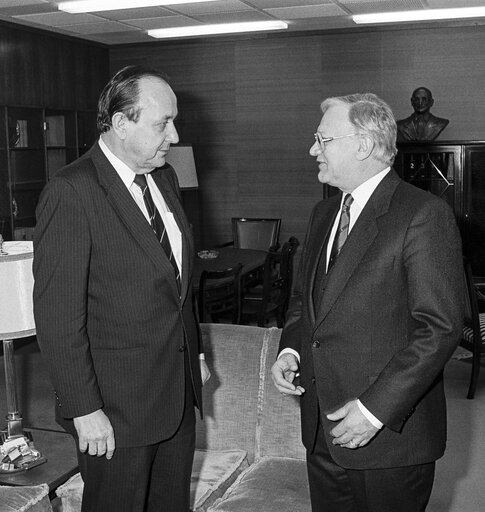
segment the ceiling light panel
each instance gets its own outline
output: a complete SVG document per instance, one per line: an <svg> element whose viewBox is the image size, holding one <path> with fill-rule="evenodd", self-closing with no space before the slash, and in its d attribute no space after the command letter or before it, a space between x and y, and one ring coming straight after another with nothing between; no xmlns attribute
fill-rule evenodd
<svg viewBox="0 0 485 512"><path fill-rule="evenodd" d="M377 23L404 22L459 19L479 17L485 17L485 6L483 7L457 8L455 9L432 9L416 11L384 12L371 14L355 15L352 18L354 22L358 24Z"/></svg>
<svg viewBox="0 0 485 512"><path fill-rule="evenodd" d="M76 1L72 1L62 2L57 5L59 9L66 12L73 13L94 12L126 9L170 5L175 5L191 3L208 2L219 1L221 0L78 0Z"/></svg>
<svg viewBox="0 0 485 512"><path fill-rule="evenodd" d="M273 20L275 21L264 21L240 23L205 25L193 26L176 28L148 30L148 34L152 37L165 39L169 38L186 37L222 34L245 33L250 32L276 30L284 30L289 26L285 22Z"/></svg>

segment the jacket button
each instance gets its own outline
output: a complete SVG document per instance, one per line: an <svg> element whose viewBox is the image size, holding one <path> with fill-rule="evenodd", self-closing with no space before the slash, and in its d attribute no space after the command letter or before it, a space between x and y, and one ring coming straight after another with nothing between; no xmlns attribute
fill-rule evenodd
<svg viewBox="0 0 485 512"><path fill-rule="evenodd" d="M186 346L184 345L182 346L180 346L178 350L180 351L178 352L184 352L186 350Z"/></svg>
<svg viewBox="0 0 485 512"><path fill-rule="evenodd" d="M311 380L312 384L315 384L316 382L315 376L314 378L313 376Z"/></svg>
<svg viewBox="0 0 485 512"><path fill-rule="evenodd" d="M312 344L313 348L319 348L320 346L320 342L318 340L314 340Z"/></svg>

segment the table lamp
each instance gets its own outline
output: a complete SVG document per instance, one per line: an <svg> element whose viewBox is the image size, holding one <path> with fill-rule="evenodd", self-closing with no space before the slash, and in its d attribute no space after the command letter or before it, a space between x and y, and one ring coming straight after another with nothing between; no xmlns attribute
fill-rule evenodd
<svg viewBox="0 0 485 512"><path fill-rule="evenodd" d="M21 414L18 407L13 347L14 339L35 335L35 330L32 295L34 279L32 274L33 246L32 242L4 242L0 234L0 338L3 342L3 350L7 405L7 430L1 432L0 447L0 473L11 473L25 470L47 461L35 448L30 434L23 431Z"/></svg>
<svg viewBox="0 0 485 512"><path fill-rule="evenodd" d="M170 149L166 157L166 162L170 164L174 169L179 182L179 186L181 190L192 190L198 188L198 181L192 145L175 145L170 147Z"/></svg>

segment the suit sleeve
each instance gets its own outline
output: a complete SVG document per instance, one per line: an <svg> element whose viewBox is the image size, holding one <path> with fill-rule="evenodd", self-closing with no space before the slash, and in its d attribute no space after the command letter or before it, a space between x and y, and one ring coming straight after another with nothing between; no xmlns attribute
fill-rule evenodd
<svg viewBox="0 0 485 512"><path fill-rule="evenodd" d="M440 378L443 368L459 342L462 327L464 290L461 242L455 220L450 208L442 201L430 201L417 211L409 225L404 238L403 253L403 263L407 282L408 322L408 345L392 357L375 382L359 397L362 403L380 420L391 429L399 431L417 403L436 379Z"/></svg>
<svg viewBox="0 0 485 512"><path fill-rule="evenodd" d="M98 386L91 356L86 323L89 268L91 253L91 237L88 223L81 200L71 184L62 178L54 178L46 187L41 196L37 210L37 224L34 235L34 311L38 341L53 382L60 414L66 418L81 416L101 408L103 403Z"/></svg>

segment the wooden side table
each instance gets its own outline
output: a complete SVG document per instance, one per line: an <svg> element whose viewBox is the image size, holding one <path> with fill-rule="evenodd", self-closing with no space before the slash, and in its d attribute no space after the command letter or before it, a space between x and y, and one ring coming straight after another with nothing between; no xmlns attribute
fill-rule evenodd
<svg viewBox="0 0 485 512"><path fill-rule="evenodd" d="M23 486L32 486L44 483L48 484L50 494L60 485L66 481L78 471L78 463L75 442L72 435L62 432L30 428L25 430L31 431L35 446L47 459L47 462L26 471L8 474L9 473L0 473L0 485Z"/></svg>

